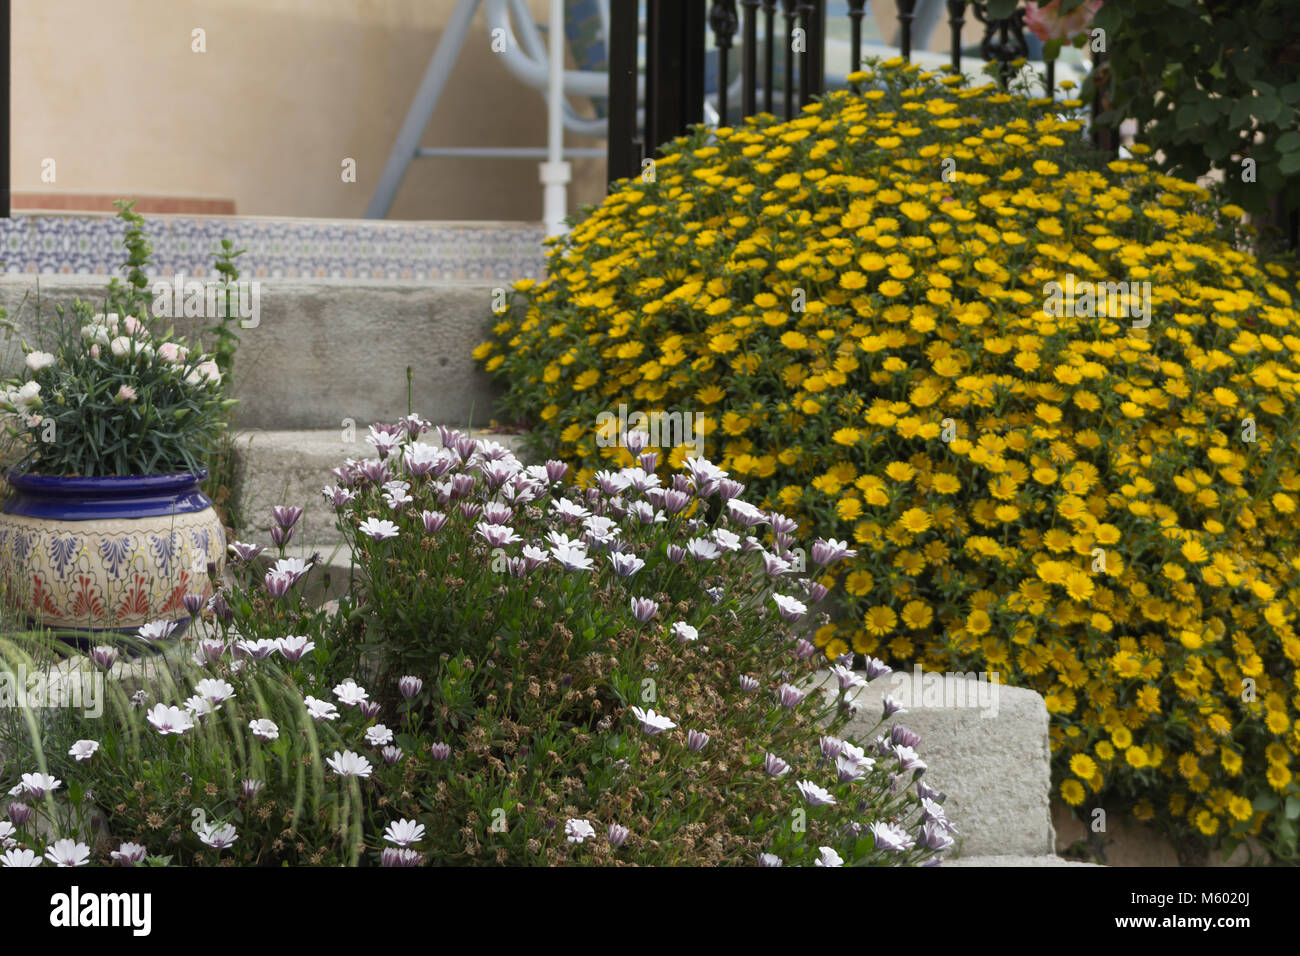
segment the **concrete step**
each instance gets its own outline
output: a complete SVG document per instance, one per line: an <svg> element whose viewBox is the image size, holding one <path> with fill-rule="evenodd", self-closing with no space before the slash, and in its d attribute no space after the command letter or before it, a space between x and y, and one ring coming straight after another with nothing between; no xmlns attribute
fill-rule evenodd
<svg viewBox="0 0 1300 956"><path fill-rule="evenodd" d="M1050 769L1047 711L1042 697L1034 691L986 683L960 675L926 675L918 681L916 672L901 672L877 678L851 696L859 710L842 734L864 747L899 723L921 735L917 751L928 767L923 778L930 787L948 794L944 806L961 832L952 856L968 858L1054 858L1056 846L1050 807ZM904 711L880 723L886 694L903 703ZM820 674L819 683L831 693L837 688L828 671Z"/></svg>
<svg viewBox="0 0 1300 956"><path fill-rule="evenodd" d="M258 281L257 317L234 329L241 339L232 374L236 426L250 428L342 429L344 421L377 422L408 406L407 366L411 366L413 404L428 420L482 427L492 418L499 387L471 355L500 318L491 311L499 290L508 291L515 275L495 281L431 282L348 279L262 279ZM101 308L108 277L7 275L0 278L0 303L33 348L47 342L49 318L56 306L70 307L76 298ZM198 330L213 325L213 317L175 318L176 331L196 342ZM16 348L0 362L0 372L11 373L22 363ZM40 312L35 300L39 280Z"/></svg>
<svg viewBox="0 0 1300 956"><path fill-rule="evenodd" d="M288 430L245 429L234 435L240 458L240 504L245 523L244 538L251 543L268 544L272 522L271 508L276 505L303 506L304 511L290 543L310 554L313 549L326 553L342 540L335 524L335 511L321 494L323 486L337 484L329 470L341 466L347 458L359 459L375 457L374 447L364 441L370 422L357 422L351 435L340 429ZM518 435L473 430L472 435L490 439L522 455L522 438ZM436 427L422 437L428 444L441 445ZM373 419L378 422L395 420L396 414Z"/></svg>

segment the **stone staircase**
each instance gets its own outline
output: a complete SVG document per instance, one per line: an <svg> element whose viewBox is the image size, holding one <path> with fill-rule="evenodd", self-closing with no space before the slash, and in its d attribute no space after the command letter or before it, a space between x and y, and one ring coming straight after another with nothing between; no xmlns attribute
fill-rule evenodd
<svg viewBox="0 0 1300 956"><path fill-rule="evenodd" d="M395 420L408 411L408 365L411 407L427 420L481 433L491 418L496 388L470 354L491 333L493 295L522 272L505 268L476 272L473 281L314 278L262 279L261 312L256 326L239 330L241 342L232 378L239 402L236 439L241 461L241 508L246 521L244 540L269 545L270 506L284 503L306 508L289 550L299 556L320 552L328 564L330 584L313 595L323 602L347 588L350 557L334 525L334 512L319 492L346 458L371 457L364 439L369 423ZM1054 855L1054 833L1050 814L1046 711L1040 696L1027 690L1001 688L996 718L970 708L914 706L900 720L921 735L920 753L929 764L926 781L948 794L948 806L963 836L955 866L1067 865ZM0 276L0 303L33 345L54 306L70 306L74 298L101 302L107 276L40 275L40 315L30 295L38 284L36 275ZM881 678L860 692L861 714L849 734L870 738L889 679ZM191 335L211 319L179 319L178 330ZM518 436L490 433L491 439L518 449ZM21 357L14 348L0 367L6 374ZM245 273L246 278L276 274L264 266ZM31 261L39 263L43 247L32 246ZM179 271L186 262L163 258Z"/></svg>

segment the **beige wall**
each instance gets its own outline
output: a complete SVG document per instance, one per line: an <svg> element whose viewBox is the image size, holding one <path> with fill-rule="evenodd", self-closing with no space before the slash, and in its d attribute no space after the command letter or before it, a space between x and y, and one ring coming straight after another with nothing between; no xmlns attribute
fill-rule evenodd
<svg viewBox="0 0 1300 956"><path fill-rule="evenodd" d="M175 196L233 200L238 215L361 217L403 118L455 0L18 0L12 13L12 189L21 193ZM422 141L425 146L544 146L545 114L542 95L514 79L493 52L480 13ZM414 161L389 216L399 219L539 220L543 210L535 160L428 159ZM569 208L599 201L605 192L604 159L574 160ZM878 20L892 33L893 3L873 3ZM341 182L342 158L357 160L357 183ZM206 29L207 53L191 52L191 30ZM57 182L41 182L42 160L55 159ZM547 0L528 0L538 21L546 21ZM936 49L946 49L946 23L935 30ZM602 142L569 137L569 145L600 146ZM967 34L980 35L971 18Z"/></svg>
<svg viewBox="0 0 1300 956"><path fill-rule="evenodd" d="M234 199L239 215L361 217L454 0L21 0L13 7L11 179L15 192L142 194ZM544 146L545 114L542 96L514 79L492 53L480 14L421 142L428 146L473 145ZM536 161L432 159L414 161L390 214L393 219L541 219L541 194ZM599 201L604 192L604 160L575 160L571 204ZM357 183L341 182L342 158L357 160ZM191 53L191 30L206 29L207 53ZM55 159L57 182L41 182L42 159ZM531 0L539 19L545 21L545 0ZM602 145L570 137L569 145Z"/></svg>

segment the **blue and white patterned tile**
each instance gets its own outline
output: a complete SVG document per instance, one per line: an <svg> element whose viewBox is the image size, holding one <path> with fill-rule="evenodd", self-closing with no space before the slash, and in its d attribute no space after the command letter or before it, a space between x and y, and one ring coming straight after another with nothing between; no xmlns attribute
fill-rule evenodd
<svg viewBox="0 0 1300 956"><path fill-rule="evenodd" d="M544 275L543 228L526 224L450 224L418 222L246 219L219 217L145 216L146 229L153 244L154 263L150 275L183 274L203 279L212 275L213 254L222 239L230 239L236 248L247 250L236 260L245 279L332 277L386 280L475 282L512 280ZM118 274L123 257L121 223L112 215L23 212L0 221L0 258L7 273L24 273L101 276Z"/></svg>

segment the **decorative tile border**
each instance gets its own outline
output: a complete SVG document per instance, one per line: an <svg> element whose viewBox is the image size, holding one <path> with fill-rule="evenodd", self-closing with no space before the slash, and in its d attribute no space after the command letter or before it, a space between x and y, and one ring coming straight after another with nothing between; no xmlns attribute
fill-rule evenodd
<svg viewBox="0 0 1300 956"><path fill-rule="evenodd" d="M378 220L332 220L146 215L144 221L154 249L154 275L212 276L212 252L226 237L246 253L238 258L242 279L325 278L468 282L507 281L544 275L544 227L527 223L413 222ZM118 275L125 254L121 244L123 225L112 215L17 212L9 219L0 219L0 261L7 273L74 275Z"/></svg>

